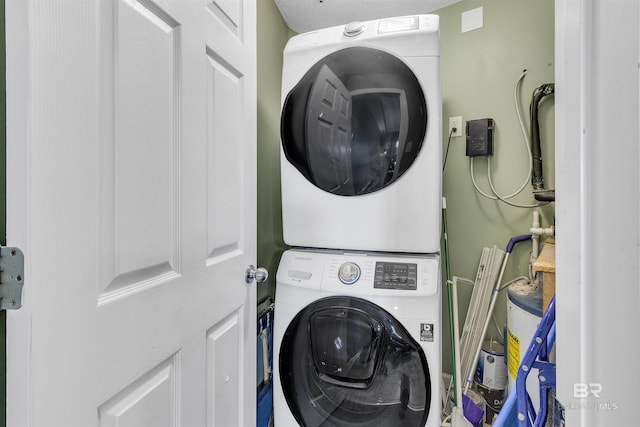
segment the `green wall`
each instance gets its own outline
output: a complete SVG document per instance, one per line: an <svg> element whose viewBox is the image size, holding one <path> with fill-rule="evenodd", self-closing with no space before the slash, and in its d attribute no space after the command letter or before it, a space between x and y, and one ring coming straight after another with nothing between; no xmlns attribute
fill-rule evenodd
<svg viewBox="0 0 640 427"><path fill-rule="evenodd" d="M257 147L258 162L257 171L258 178L257 215L257 241L258 265L266 267L271 274L267 282L258 286L258 301L268 295L274 296L276 270L282 252L285 248L282 235L280 184L280 162L279 153L280 135L279 131L280 117L280 98L283 49L290 35L290 31L284 22L273 0L259 0L257 4Z"/></svg>
<svg viewBox="0 0 640 427"><path fill-rule="evenodd" d="M554 0L464 0L453 5L434 12L440 16L441 32L441 72L443 104L443 156L447 145L449 116L462 116L463 124L470 119L493 118L495 122L494 153L491 160L491 175L498 192L504 195L510 194L519 188L527 175L529 162L514 104L514 91L517 79L525 68L528 72L522 83L521 108L528 121L529 104L533 90L541 84L554 82ZM470 160L465 155L465 136L451 139L449 153L443 178L443 193L447 200L448 230L452 274L460 277L475 278L482 247L495 245L504 250L510 237L528 233L532 219L532 210L516 208L480 196L475 190L470 177ZM554 189L554 97L548 97L540 106L540 122L545 188ZM521 243L514 250L505 273L504 281L527 273L531 244ZM461 34L461 12L483 7L484 27ZM446 287L443 287L443 366L445 371L451 371L448 316L446 300ZM479 157L474 164L476 181L483 192L490 193L487 177L487 160ZM506 316L506 292L502 292L495 311L498 324L503 326ZM540 210L544 227L553 223L554 207L551 203ZM532 204L531 186L527 185L523 193L511 200L524 204ZM460 286L461 313L465 313L471 289ZM496 328L490 327L488 335L499 338Z"/></svg>

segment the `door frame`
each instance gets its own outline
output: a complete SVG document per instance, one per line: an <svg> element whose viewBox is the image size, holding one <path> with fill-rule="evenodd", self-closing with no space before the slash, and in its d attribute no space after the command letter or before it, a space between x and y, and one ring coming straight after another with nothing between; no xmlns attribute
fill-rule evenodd
<svg viewBox="0 0 640 427"><path fill-rule="evenodd" d="M0 245L6 246L6 48L5 25L5 0L0 0L0 32L1 36L0 45L0 168L2 172L0 174ZM6 327L6 311L2 310L0 313L0 427L6 427Z"/></svg>
<svg viewBox="0 0 640 427"><path fill-rule="evenodd" d="M557 273L557 391L560 402L564 405L567 426L634 425L633 385L627 378L638 378L640 370L633 358L640 350L635 334L627 337L629 327L640 325L639 250L640 184L638 148L639 135L639 85L638 62L640 50L640 8L635 0L555 0L556 137L556 185L560 200L556 206L557 240L556 251Z"/></svg>

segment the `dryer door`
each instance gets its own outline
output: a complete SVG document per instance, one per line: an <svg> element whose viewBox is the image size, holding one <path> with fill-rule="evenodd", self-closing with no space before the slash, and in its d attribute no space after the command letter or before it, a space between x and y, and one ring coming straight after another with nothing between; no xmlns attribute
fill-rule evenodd
<svg viewBox="0 0 640 427"><path fill-rule="evenodd" d="M331 70L328 66L323 65L319 71L308 99L308 110L306 118L306 135L312 136L317 142L307 145L308 153L308 164L310 175L314 177L317 187L331 189L335 191L354 192L351 166L351 107L352 98L351 94L338 77ZM328 162L335 167L326 167Z"/></svg>
<svg viewBox="0 0 640 427"><path fill-rule="evenodd" d="M431 397L431 386L428 365L423 351L398 320L377 305L363 299L341 296L321 299L309 305L294 318L283 337L279 357L280 380L285 398L293 415L301 426L353 427L358 426L411 427L424 426L428 416Z"/></svg>
<svg viewBox="0 0 640 427"><path fill-rule="evenodd" d="M330 54L314 65L288 94L284 102L281 120L281 133L283 150L288 161L308 180L320 189L337 195L354 196L375 192L391 184L410 168L419 153L426 133L427 113L424 92L416 76L402 60L381 50L363 47L350 47Z"/></svg>

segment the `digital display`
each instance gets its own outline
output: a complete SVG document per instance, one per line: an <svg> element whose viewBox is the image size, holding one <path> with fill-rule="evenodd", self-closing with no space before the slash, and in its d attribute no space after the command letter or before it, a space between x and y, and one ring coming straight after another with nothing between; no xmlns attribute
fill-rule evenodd
<svg viewBox="0 0 640 427"><path fill-rule="evenodd" d="M416 15L411 17L406 17L386 19L379 22L378 29L378 33L381 34L420 29L419 28L419 19Z"/></svg>
<svg viewBox="0 0 640 427"><path fill-rule="evenodd" d="M417 290L417 264L413 263L399 263L377 262L375 267L374 288L383 289L390 289L413 290Z"/></svg>

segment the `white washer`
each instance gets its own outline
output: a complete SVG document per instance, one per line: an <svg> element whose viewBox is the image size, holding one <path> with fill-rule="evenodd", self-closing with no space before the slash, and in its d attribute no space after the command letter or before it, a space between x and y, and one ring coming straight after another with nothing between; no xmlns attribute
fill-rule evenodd
<svg viewBox="0 0 640 427"><path fill-rule="evenodd" d="M291 38L284 50L282 90L281 141L281 172L284 241L291 246L391 252L435 253L440 251L441 182L441 108L439 41L439 18L435 15L417 15L356 23L303 34Z"/></svg>
<svg viewBox="0 0 640 427"><path fill-rule="evenodd" d="M322 426L336 427L371 426L398 427L439 427L441 422L441 328L439 259L437 255L414 256L393 254L346 253L334 251L289 250L284 253L276 277L277 284L274 323L274 427Z"/></svg>

